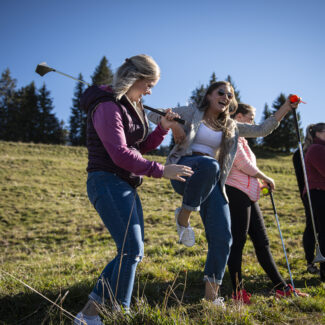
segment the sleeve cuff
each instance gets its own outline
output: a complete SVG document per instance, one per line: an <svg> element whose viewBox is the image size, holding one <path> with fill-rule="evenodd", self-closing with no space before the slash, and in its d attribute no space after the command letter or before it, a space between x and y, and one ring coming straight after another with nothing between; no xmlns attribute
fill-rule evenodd
<svg viewBox="0 0 325 325"><path fill-rule="evenodd" d="M160 134L165 135L169 132L169 129L165 130L162 126L160 122L159 123L156 128L159 132Z"/></svg>
<svg viewBox="0 0 325 325"><path fill-rule="evenodd" d="M156 163L156 168L154 172L152 173L152 177L157 178L162 178L163 176L165 166L159 163Z"/></svg>

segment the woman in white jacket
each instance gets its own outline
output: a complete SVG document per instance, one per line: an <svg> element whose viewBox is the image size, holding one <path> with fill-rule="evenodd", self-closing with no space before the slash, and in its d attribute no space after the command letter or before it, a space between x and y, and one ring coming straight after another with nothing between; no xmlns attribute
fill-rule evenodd
<svg viewBox="0 0 325 325"><path fill-rule="evenodd" d="M184 136L184 140L174 146L167 159L167 164L180 164L190 166L195 173L183 183L176 181L172 181L172 185L175 191L183 196L182 207L176 210L175 214L178 233L180 237L180 242L188 246L194 245L195 241L194 233L189 223L191 211L199 211L204 225L208 244L208 253L204 271L205 291L205 299L213 301L215 305L224 307L223 298L218 296L218 291L223 278L232 242L228 201L225 191L225 182L233 163L236 152L238 137L259 137L268 135L278 126L280 121L293 107L297 107L297 103L291 105L289 98L275 114L267 119L260 125L255 125L236 123L229 115L229 108L236 109L237 105L233 88L229 82L219 81L210 85L199 107L191 106L174 108L173 111L179 114L186 122L184 126L178 126L180 134ZM158 114L150 113L149 118L152 122L158 123L160 119Z"/></svg>

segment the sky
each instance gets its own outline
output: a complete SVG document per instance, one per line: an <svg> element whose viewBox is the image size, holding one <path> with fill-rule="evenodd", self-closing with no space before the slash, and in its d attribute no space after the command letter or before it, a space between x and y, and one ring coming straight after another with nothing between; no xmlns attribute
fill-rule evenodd
<svg viewBox="0 0 325 325"><path fill-rule="evenodd" d="M84 80L91 82L91 76L102 58L106 56L114 73L127 57L143 53L153 57L161 68L161 78L150 96L145 97L145 103L151 107L164 108L187 104L193 90L203 84L207 84L214 71L219 81L230 75L241 94L241 101L256 107L256 121L260 122L265 103L270 106L280 93L297 94L308 104L299 107L303 129L310 123L325 122L324 103L320 100L325 91L325 0L274 0L270 1L252 0L221 1L217 0L91 0L41 0L0 0L0 74L8 67L19 88L33 81L39 89L44 81L53 99L55 115L68 125L76 82L53 72L41 77L34 72L37 64L44 61L53 68L76 77L82 72ZM163 144L168 144L171 139L167 138Z"/></svg>

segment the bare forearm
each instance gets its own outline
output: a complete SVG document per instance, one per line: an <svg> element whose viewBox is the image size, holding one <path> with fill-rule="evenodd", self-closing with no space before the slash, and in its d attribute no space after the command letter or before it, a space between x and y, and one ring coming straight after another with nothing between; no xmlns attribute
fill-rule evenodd
<svg viewBox="0 0 325 325"><path fill-rule="evenodd" d="M287 105L286 106L286 102L285 104L281 106L279 110L275 112L274 116L279 123L287 114L291 109L291 107Z"/></svg>
<svg viewBox="0 0 325 325"><path fill-rule="evenodd" d="M271 188L273 191L275 188L275 184L273 179L269 177L259 170L254 177L258 178L264 181L264 183L267 183Z"/></svg>
<svg viewBox="0 0 325 325"><path fill-rule="evenodd" d="M287 113L293 109L296 109L298 106L299 102L292 103L290 102L290 98L291 94L290 94L283 105L281 106L279 110L275 112L274 116L279 123Z"/></svg>
<svg viewBox="0 0 325 325"><path fill-rule="evenodd" d="M269 179L263 172L259 170L254 176L256 178L257 178L267 181L265 180Z"/></svg>

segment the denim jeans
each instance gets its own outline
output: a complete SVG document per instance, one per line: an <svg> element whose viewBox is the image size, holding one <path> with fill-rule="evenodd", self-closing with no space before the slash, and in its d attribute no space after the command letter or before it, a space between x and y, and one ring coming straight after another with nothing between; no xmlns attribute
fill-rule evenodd
<svg viewBox="0 0 325 325"><path fill-rule="evenodd" d="M144 228L142 207L136 190L116 175L108 172L100 171L88 173L87 190L90 201L94 206L111 235L117 246L117 256L105 267L89 297L102 305L104 300L110 298L112 303L116 302L126 308L129 308L133 288L136 269L137 265L143 256L144 250L143 251Z"/></svg>
<svg viewBox="0 0 325 325"><path fill-rule="evenodd" d="M178 164L190 166L194 172L192 176L186 178L186 182L182 182L174 180L171 181L174 190L183 197L182 207L188 210L195 211L199 211L204 225L208 246L208 250L204 273L204 277L205 281L213 282L220 285L222 281L230 252L230 247L232 242L230 214L228 205L221 191L219 181L219 165L217 161L211 157L194 155L192 156L185 156L180 159Z"/></svg>

